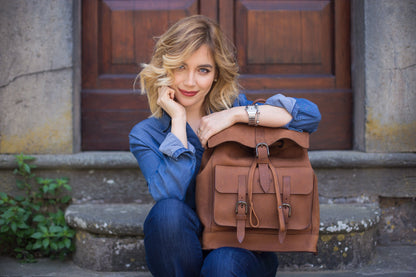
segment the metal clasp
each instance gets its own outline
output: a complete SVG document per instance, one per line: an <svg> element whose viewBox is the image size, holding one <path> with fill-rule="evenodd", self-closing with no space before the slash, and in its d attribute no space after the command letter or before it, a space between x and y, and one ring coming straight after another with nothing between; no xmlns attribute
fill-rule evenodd
<svg viewBox="0 0 416 277"><path fill-rule="evenodd" d="M238 211L238 206L241 205L245 207L245 214L249 213L248 212L248 206L246 201L238 201L236 204L235 212L237 215Z"/></svg>
<svg viewBox="0 0 416 277"><path fill-rule="evenodd" d="M292 209L291 205L287 203L283 203L281 207L280 205L279 207L281 210L283 206L284 207L289 208L288 216L291 217Z"/></svg>
<svg viewBox="0 0 416 277"><path fill-rule="evenodd" d="M258 154L258 147L261 146L265 146L267 149L267 155L270 156L269 147L267 143L258 143L256 146L256 157L260 156Z"/></svg>

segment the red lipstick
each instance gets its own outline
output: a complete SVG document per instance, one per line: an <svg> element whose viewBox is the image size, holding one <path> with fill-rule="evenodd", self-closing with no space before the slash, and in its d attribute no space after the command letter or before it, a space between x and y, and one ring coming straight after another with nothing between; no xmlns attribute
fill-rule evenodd
<svg viewBox="0 0 416 277"><path fill-rule="evenodd" d="M194 96L199 92L197 91L190 91L179 89L180 92L184 95L188 97L190 97Z"/></svg>

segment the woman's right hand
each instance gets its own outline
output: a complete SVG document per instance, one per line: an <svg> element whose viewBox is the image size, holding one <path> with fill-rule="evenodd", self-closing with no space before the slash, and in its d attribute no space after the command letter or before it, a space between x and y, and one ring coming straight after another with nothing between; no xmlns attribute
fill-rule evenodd
<svg viewBox="0 0 416 277"><path fill-rule="evenodd" d="M175 90L167 86L163 86L158 89L158 98L157 103L171 118L171 131L182 143L185 148L188 148L188 145L186 131L186 112L184 106L177 102L175 98Z"/></svg>
<svg viewBox="0 0 416 277"><path fill-rule="evenodd" d="M185 108L179 103L175 100L175 90L167 86L163 86L158 88L158 96L157 103L172 119L177 118L182 118L186 116Z"/></svg>

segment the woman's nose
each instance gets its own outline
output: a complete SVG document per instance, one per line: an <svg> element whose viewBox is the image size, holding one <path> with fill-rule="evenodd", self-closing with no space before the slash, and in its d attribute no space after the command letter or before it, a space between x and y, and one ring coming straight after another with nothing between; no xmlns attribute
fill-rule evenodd
<svg viewBox="0 0 416 277"><path fill-rule="evenodd" d="M190 86L194 86L195 84L195 77L194 73L190 71L186 76L185 83L185 85Z"/></svg>

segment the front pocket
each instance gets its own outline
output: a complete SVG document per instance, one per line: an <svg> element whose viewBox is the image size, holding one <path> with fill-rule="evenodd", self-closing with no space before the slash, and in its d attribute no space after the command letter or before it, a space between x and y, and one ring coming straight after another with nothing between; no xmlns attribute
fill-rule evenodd
<svg viewBox="0 0 416 277"><path fill-rule="evenodd" d="M283 192L282 183L283 176L290 176L291 184L290 204L292 208L292 212L287 225L287 230L305 230L311 225L312 215L313 183L313 170L310 168L279 168L275 170L278 178L280 192ZM214 206L214 221L218 226L236 227L236 215L235 211L237 202L238 188L238 175L248 176L250 168L244 167L215 165ZM264 192L260 184L258 170L256 167L254 175L253 190L253 207L259 220L259 224L258 228L269 229L278 229L279 225L276 196L271 173L269 174L270 188L268 192ZM248 218L249 214L247 214L246 228L251 228ZM249 198L247 194L246 201L249 205Z"/></svg>

